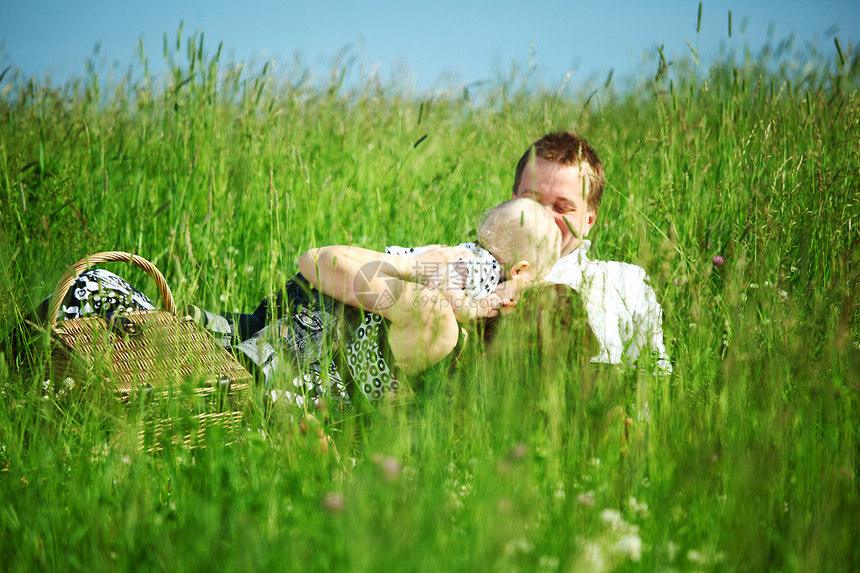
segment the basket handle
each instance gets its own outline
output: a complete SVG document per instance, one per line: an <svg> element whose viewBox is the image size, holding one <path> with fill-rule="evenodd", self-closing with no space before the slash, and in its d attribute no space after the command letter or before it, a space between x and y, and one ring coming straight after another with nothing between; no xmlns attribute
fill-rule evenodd
<svg viewBox="0 0 860 573"><path fill-rule="evenodd" d="M51 298L51 303L48 313L48 329L56 326L58 314L68 291L80 275L87 269L96 264L106 262L130 262L143 270L154 279L160 292L166 310L175 316L177 312L176 305L169 287L161 272L150 262L142 257L125 252L117 251L107 251L91 255L75 263L61 278Z"/></svg>

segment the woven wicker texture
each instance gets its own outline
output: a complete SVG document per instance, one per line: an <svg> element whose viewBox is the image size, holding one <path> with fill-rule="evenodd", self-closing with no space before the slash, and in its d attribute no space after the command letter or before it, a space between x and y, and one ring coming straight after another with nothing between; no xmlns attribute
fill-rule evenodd
<svg viewBox="0 0 860 573"><path fill-rule="evenodd" d="M251 380L251 374L244 368L206 332L199 330L189 317L176 317L176 306L171 292L162 274L147 259L127 253L112 251L92 255L78 262L61 279L54 292L48 321L57 344L52 356L55 368L72 374L98 370L105 373L118 393L126 394L139 387L167 390L182 383L196 385L201 394L206 392L205 386L223 386L226 382L229 391L235 392L247 388ZM130 262L147 272L156 282L167 310L133 311L109 318L97 316L57 321L58 310L70 287L81 273L93 264L113 261Z"/></svg>
<svg viewBox="0 0 860 573"><path fill-rule="evenodd" d="M213 382L225 379L232 383L250 380L250 374L205 332L200 332L190 320L184 321L164 311L138 311L122 314L123 328L100 317L92 317L62 321L54 332L70 350L80 357L88 368L106 368L116 391L124 394L139 386L161 388L167 384L189 382ZM132 335L123 334L131 323L140 333ZM63 360L61 352L54 360Z"/></svg>

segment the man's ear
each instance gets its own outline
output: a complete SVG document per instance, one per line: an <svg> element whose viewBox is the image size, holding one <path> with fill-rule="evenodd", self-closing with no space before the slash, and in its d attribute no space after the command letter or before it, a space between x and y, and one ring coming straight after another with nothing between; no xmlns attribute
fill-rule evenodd
<svg viewBox="0 0 860 573"><path fill-rule="evenodd" d="M511 266L509 273L510 278L515 278L530 267L529 262L525 260L521 260Z"/></svg>
<svg viewBox="0 0 860 573"><path fill-rule="evenodd" d="M595 210L590 210L586 212L586 218L585 223L586 227L583 236L587 236L589 231L595 223L597 218L597 213L598 213L597 209L593 209Z"/></svg>

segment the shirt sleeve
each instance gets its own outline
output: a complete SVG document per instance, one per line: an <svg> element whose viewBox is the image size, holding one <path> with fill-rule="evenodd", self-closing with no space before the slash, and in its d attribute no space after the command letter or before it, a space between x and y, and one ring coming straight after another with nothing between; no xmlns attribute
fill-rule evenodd
<svg viewBox="0 0 860 573"><path fill-rule="evenodd" d="M500 270L498 262L489 251L478 246L474 243L462 243L461 246L467 247L475 254L475 258L460 259L466 266L466 279L464 290L469 297L476 300L484 298L495 292L500 280Z"/></svg>
<svg viewBox="0 0 860 573"><path fill-rule="evenodd" d="M649 277L644 272L641 281L637 281L641 289L641 293L637 297L638 303L635 308L634 319L638 332L636 334L637 339L640 343L640 350L649 349L656 360L656 374L671 374L672 366L665 348L662 329L663 317L662 308L650 283Z"/></svg>

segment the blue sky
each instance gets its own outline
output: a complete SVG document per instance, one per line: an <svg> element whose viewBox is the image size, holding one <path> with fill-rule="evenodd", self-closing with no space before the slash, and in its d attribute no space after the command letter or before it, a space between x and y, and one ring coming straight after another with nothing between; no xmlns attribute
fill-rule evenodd
<svg viewBox="0 0 860 573"><path fill-rule="evenodd" d="M737 50L747 43L756 50L764 43L770 25L776 42L795 33L797 48L815 41L822 51L833 52L833 36L838 36L844 49L860 39L860 4L857 0L703 1L701 34L696 34L697 1L666 0L647 2L608 0L602 2L437 0L430 2L374 2L323 0L296 2L249 0L242 2L183 0L132 2L120 0L10 0L0 3L0 70L12 65L26 76L46 77L59 84L72 76L85 76L85 60L92 58L102 76L117 68L123 74L135 60L139 41L143 37L152 72L161 70L164 32L174 44L180 22L184 22L184 36L203 31L206 48L213 53L223 41L222 54L238 62L273 62L277 71L288 67L298 53L311 72L326 75L337 52L345 48L355 61L354 76L374 70L386 81L396 75L421 90L441 85L457 85L491 79L510 71L512 62L527 66L532 48L542 84L559 86L569 71L574 85L591 77L603 79L612 67L619 78L641 69L645 53L655 54L657 45L664 44L666 55L689 55L688 40L705 59L730 45ZM728 40L728 10L733 14L733 38Z"/></svg>

